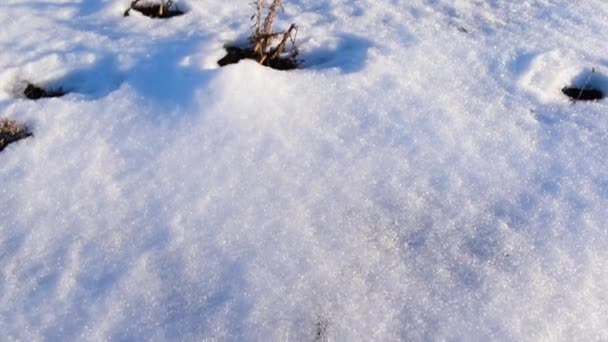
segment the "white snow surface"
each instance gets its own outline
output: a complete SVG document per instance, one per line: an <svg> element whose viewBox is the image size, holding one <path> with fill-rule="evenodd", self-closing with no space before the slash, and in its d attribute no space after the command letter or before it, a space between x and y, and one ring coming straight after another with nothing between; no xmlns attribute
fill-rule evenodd
<svg viewBox="0 0 608 342"><path fill-rule="evenodd" d="M588 83L608 93L608 4L602 0L567 1L547 0L286 0L276 28L297 23L303 69L286 72L269 69L247 60L220 69L215 62L224 55L223 45L245 39L250 31L251 1L181 0L186 16L154 21L135 12L122 18L129 0L2 0L0 7L0 116L29 123L35 136L11 145L0 153L0 341L198 341L202 340L343 341L607 341L608 333L608 100L573 103L559 91L564 86ZM20 95L27 82L70 90L65 97L32 101Z"/></svg>

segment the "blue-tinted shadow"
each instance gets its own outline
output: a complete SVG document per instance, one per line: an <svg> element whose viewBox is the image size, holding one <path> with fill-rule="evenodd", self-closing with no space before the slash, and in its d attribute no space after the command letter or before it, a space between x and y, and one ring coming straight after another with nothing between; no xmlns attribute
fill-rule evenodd
<svg viewBox="0 0 608 342"><path fill-rule="evenodd" d="M350 34L340 34L338 43L335 48L321 49L304 53L300 57L303 59L302 68L317 70L338 68L342 73L352 73L362 70L366 63L368 56L368 51L372 44L370 40L362 37Z"/></svg>

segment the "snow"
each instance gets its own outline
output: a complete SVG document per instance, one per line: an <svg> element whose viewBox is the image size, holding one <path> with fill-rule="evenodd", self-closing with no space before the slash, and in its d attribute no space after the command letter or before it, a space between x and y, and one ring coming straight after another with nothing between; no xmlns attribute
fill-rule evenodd
<svg viewBox="0 0 608 342"><path fill-rule="evenodd" d="M224 44L243 40L249 32L251 9L246 1L191 0L178 2L189 13L169 20L152 20L135 13L121 17L129 1L4 0L0 12L0 115L29 123L35 136L8 146L0 155L0 340L414 340L599 341L608 339L608 134L607 101L571 103L561 92L562 86L590 84L608 93L608 49L602 39L607 27L608 9L602 0L572 1L380 0L286 0L276 28L299 24L298 40L305 68L288 72L269 70L249 60L218 69ZM20 95L27 82L70 90L65 97L30 101Z"/></svg>

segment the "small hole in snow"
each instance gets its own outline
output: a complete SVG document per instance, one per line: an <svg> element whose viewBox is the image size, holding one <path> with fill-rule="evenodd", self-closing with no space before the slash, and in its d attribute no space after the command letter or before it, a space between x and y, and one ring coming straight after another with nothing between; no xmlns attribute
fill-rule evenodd
<svg viewBox="0 0 608 342"><path fill-rule="evenodd" d="M129 16L132 9L146 16L154 19L158 18L163 19L167 19L173 17L180 16L186 13L179 9L177 5L170 1L168 1L162 4L150 2L140 2L140 0L136 0L131 3L129 8L124 12L123 16Z"/></svg>
<svg viewBox="0 0 608 342"><path fill-rule="evenodd" d="M570 85L569 85L561 89L562 93L567 96L573 101L591 101L600 100L604 98L606 91L608 91L608 78L600 72L597 72L595 68L591 68L591 70L584 71L571 80Z"/></svg>
<svg viewBox="0 0 608 342"><path fill-rule="evenodd" d="M589 88L567 87L562 88L562 93L569 97L572 101L587 101L600 100L604 98L604 94L600 90Z"/></svg>
<svg viewBox="0 0 608 342"><path fill-rule="evenodd" d="M28 99L37 100L43 98L59 97L63 96L69 92L67 92L60 88L56 89L45 89L30 83L28 83L23 93Z"/></svg>
<svg viewBox="0 0 608 342"><path fill-rule="evenodd" d="M244 59L248 59L257 60L253 49L249 48L242 48L234 46L227 46L225 48L227 55L218 61L218 65L222 67L231 64L235 64ZM267 59L261 64L263 65L278 70L291 70L299 68L299 63L291 54L286 56L273 59Z"/></svg>

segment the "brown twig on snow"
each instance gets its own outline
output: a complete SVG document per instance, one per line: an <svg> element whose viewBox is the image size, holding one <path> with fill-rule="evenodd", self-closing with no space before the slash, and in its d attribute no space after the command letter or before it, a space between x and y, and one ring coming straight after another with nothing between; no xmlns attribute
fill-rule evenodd
<svg viewBox="0 0 608 342"><path fill-rule="evenodd" d="M272 33L272 27L274 23L276 16L276 12L278 8L282 8L281 0L273 0L273 3L270 5L268 13L264 21L262 34L268 34ZM263 47L264 51L272 42L272 37L270 37L266 39L265 38Z"/></svg>
<svg viewBox="0 0 608 342"><path fill-rule="evenodd" d="M264 0L257 0L255 3L255 12L251 19L256 21L253 26L254 30L251 37L253 48L253 57L261 64L276 60L284 51L288 40L291 39L295 51L298 51L295 47L295 39L294 30L297 34L297 28L294 23L286 32L273 32L273 25L279 8L283 9L281 0L273 0L269 6ZM272 50L273 42L278 36L282 36L280 43ZM262 25L262 13L265 8L268 8L267 14Z"/></svg>
<svg viewBox="0 0 608 342"><path fill-rule="evenodd" d="M258 61L264 59L264 55L267 51L275 37L279 36L282 33L273 33L272 28L276 15L277 9L282 8L281 0L273 0L272 4L268 5L264 0L258 0L255 2L256 6L256 11L251 20L255 20L254 27L254 31L251 38L253 42L255 55L258 56ZM268 8L268 12L262 24L262 13L264 8Z"/></svg>
<svg viewBox="0 0 608 342"><path fill-rule="evenodd" d="M270 5L264 0L253 0L255 11L251 18L253 22L252 29L252 33L249 38L251 45L247 58L252 58L260 64L275 67L281 63L279 60L286 47L288 40L291 40L293 46L292 51L291 60L291 65L298 65L294 58L297 54L297 48L295 44L295 37L297 33L297 28L294 23L287 31L274 32L273 27L277 14L278 9L283 9L282 0L273 0ZM278 45L272 44L281 36L281 40Z"/></svg>
<svg viewBox="0 0 608 342"><path fill-rule="evenodd" d="M272 54L270 58L272 60L278 58L280 54L284 51L287 41L291 36L294 29L297 33L297 26L293 23L288 30L284 33L282 41L279 44Z"/></svg>
<svg viewBox="0 0 608 342"><path fill-rule="evenodd" d="M164 11L166 10L168 11L172 5L173 3L173 1L171 0L167 0L166 4L165 1L161 0L161 3L159 9L159 17L161 17L164 15Z"/></svg>
<svg viewBox="0 0 608 342"><path fill-rule="evenodd" d="M265 3L261 0L257 0L255 3L255 12L253 16L252 15L251 20L255 20L255 22L253 26L254 30L254 33L252 34L252 38L258 36L262 34L261 29L261 21L262 11L265 6Z"/></svg>

